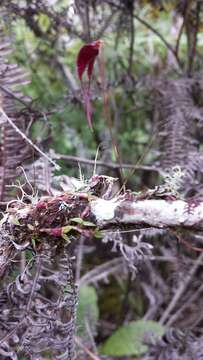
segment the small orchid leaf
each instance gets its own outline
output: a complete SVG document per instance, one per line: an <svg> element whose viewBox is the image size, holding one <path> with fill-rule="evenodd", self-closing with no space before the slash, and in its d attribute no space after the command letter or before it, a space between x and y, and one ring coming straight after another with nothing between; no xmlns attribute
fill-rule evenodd
<svg viewBox="0 0 203 360"><path fill-rule="evenodd" d="M83 224L85 226L90 227L94 227L97 226L93 223L88 221L84 221Z"/></svg>
<svg viewBox="0 0 203 360"><path fill-rule="evenodd" d="M64 233L62 233L62 238L68 242L69 244L70 242L70 238Z"/></svg>
<svg viewBox="0 0 203 360"><path fill-rule="evenodd" d="M74 217L76 218L70 218L70 221L73 222L80 224L83 224L83 219L79 217Z"/></svg>
<svg viewBox="0 0 203 360"><path fill-rule="evenodd" d="M69 225L62 227L62 234L67 234L69 232L74 229L74 227Z"/></svg>
<svg viewBox="0 0 203 360"><path fill-rule="evenodd" d="M84 226L90 227L94 227L97 226L93 223L88 221L85 221L81 218L71 218L70 221L73 222L80 224Z"/></svg>
<svg viewBox="0 0 203 360"><path fill-rule="evenodd" d="M32 245L35 250L36 247L36 240L37 239L33 238L31 240Z"/></svg>
<svg viewBox="0 0 203 360"><path fill-rule="evenodd" d="M95 229L93 234L95 238L101 239L103 236L102 232L100 232L102 231L97 228Z"/></svg>
<svg viewBox="0 0 203 360"><path fill-rule="evenodd" d="M73 228L73 227L69 225L62 227L61 237L69 243L70 241L69 236L66 234L69 233Z"/></svg>
<svg viewBox="0 0 203 360"><path fill-rule="evenodd" d="M9 219L11 224L19 226L21 226L21 225L18 219L13 215L11 215Z"/></svg>

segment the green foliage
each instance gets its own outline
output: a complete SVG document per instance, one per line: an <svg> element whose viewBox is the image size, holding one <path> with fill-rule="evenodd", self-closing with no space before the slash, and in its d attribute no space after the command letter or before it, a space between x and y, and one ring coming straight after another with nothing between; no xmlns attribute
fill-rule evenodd
<svg viewBox="0 0 203 360"><path fill-rule="evenodd" d="M52 41L55 35L51 33L51 21L45 13L40 13L36 20L44 36L38 37L23 20L17 20L14 24L14 30L16 34L16 45L15 57L18 62L29 69L31 76L31 82L26 91L35 101L33 105L44 112L56 109L47 119L51 130L52 142L51 146L57 153L76 155L84 154L84 148L86 157L94 158L99 142L103 140L101 134L108 125L103 112L102 94L98 93L93 101L94 112L93 119L93 124L95 131L95 137L91 133L86 124L85 115L81 104L65 101L69 90L64 77L57 64L58 60L69 68L79 86L75 68L75 59L82 42L76 37L65 49L62 41ZM151 129L149 117L151 109L150 101L146 102L148 95L141 85L137 89L129 83L129 87L118 84L110 89L110 99L109 104L113 129L118 128L117 136L120 150L124 162L130 162L135 163L142 153L151 135ZM147 73L152 73L160 60L158 54L164 59L168 53L158 37L135 19L136 34L135 39L132 72L137 79ZM117 34L113 31L104 37L104 48L105 76L108 82L114 82L126 76L128 66L129 34L125 31L119 35L118 41L116 40ZM42 141L48 134L43 118L33 125L33 132L38 141ZM156 22L157 29L163 31L165 36L169 37L170 18L163 13ZM150 9L146 6L142 11L142 16L150 16ZM61 39L67 37L63 29L56 35ZM98 65L95 74L95 80L100 80ZM63 173L67 173L66 165L61 164ZM115 160L115 154L112 150L110 160ZM69 174L77 176L77 170L73 173L69 170ZM114 99L115 107L111 104L111 98ZM116 121L115 109L119 116Z"/></svg>
<svg viewBox="0 0 203 360"><path fill-rule="evenodd" d="M93 227L97 226L93 223L88 221L86 221L81 218L71 218L70 221L73 222L77 223L78 224L82 225L86 227Z"/></svg>
<svg viewBox="0 0 203 360"><path fill-rule="evenodd" d="M41 13L38 17L38 22L40 27L43 32L47 32L50 26L50 21L49 17L45 14Z"/></svg>
<svg viewBox="0 0 203 360"><path fill-rule="evenodd" d="M122 326L117 330L109 337L101 348L101 353L110 356L128 356L133 355L138 356L143 354L147 351L147 347L144 343L145 336L151 336L155 337L163 335L165 329L161 325L154 321L138 320L140 321L133 321L127 324Z"/></svg>
<svg viewBox="0 0 203 360"><path fill-rule="evenodd" d="M77 319L78 333L81 337L85 335L85 324L86 320L87 320L93 330L96 326L99 318L98 297L95 289L93 286L85 285L80 288L79 295L79 302L77 312Z"/></svg>

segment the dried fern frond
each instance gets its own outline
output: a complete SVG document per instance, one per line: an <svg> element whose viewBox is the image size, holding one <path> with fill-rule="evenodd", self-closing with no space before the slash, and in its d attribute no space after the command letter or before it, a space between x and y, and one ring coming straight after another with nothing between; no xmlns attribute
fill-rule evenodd
<svg viewBox="0 0 203 360"><path fill-rule="evenodd" d="M149 343L150 348L149 352L141 359L146 360L178 360L202 360L203 356L202 342L202 338L196 338L193 334L189 333L176 329L168 329L162 338L156 341L150 345Z"/></svg>
<svg viewBox="0 0 203 360"><path fill-rule="evenodd" d="M16 360L23 356L29 356L30 359L46 359L49 352L54 358L59 360L72 360L74 356L74 340L76 307L77 299L77 294L72 273L72 266L70 258L68 257L66 247L60 250L58 246L49 246L44 238L43 250L40 255L36 256L26 266L23 272L17 276L15 280L11 282L1 290L0 299L1 308L0 313L0 357L8 358Z"/></svg>
<svg viewBox="0 0 203 360"><path fill-rule="evenodd" d="M185 173L185 183L194 184L195 180L196 172L202 172L202 157L199 152L199 144L196 139L197 123L203 119L202 110L195 102L193 94L194 79L187 79L173 80L161 80L156 82L156 95L157 123L157 131L159 142L159 147L160 155L159 159L161 167L165 170L167 170L177 165L181 167Z"/></svg>
<svg viewBox="0 0 203 360"><path fill-rule="evenodd" d="M8 57L12 51L9 40L1 36L0 39L0 106L3 110L17 127L25 131L29 120L22 115L19 108L17 106L17 99L21 102L25 103L25 96L20 92L19 87L28 83L27 74L24 70L20 69L16 64L9 64ZM1 114L0 120L1 130L0 155L0 201L9 199L7 187L6 186L13 182L17 175L17 167L22 164L25 159L28 155L30 151L29 147L22 138Z"/></svg>

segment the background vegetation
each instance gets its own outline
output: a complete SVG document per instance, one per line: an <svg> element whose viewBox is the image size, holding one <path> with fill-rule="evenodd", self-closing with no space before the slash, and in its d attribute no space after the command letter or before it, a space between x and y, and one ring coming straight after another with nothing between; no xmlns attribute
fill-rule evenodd
<svg viewBox="0 0 203 360"><path fill-rule="evenodd" d="M88 179L95 173L118 178L114 194L124 185L135 192L144 191L164 183L163 193L172 192L174 196L202 198L202 156L201 149L203 134L202 120L203 116L202 100L203 80L202 72L203 48L203 2L199 0L131 0L125 1L111 0L27 0L9 1L2 0L2 37L9 38L13 50L9 55L9 62L15 62L29 74L30 83L23 87L23 95L32 100L27 107L15 100L22 114L30 114L30 120L26 129L33 142L61 165L61 170L49 169L50 176L48 187L52 194L69 189L71 177ZM103 241L86 241L83 237L75 250L77 281L80 285L78 315L78 338L83 343L78 343L78 359L109 359L113 358L130 359L199 359L203 356L202 333L202 273L203 256L177 240L173 234L165 231L136 229L132 231L123 230L123 234L111 233L105 235ZM91 94L94 111L93 116L93 132L88 128L83 105L81 86L76 74L76 57L81 46L101 38L104 43L94 71L91 87ZM38 169L39 154L33 151L22 163L31 179L30 163L35 164L34 184L40 191L42 195L47 194L47 186L41 178L41 164ZM153 244L153 255L146 249L133 253L132 244L141 242ZM201 248L203 239L202 235L189 232L183 236L191 243L195 240ZM160 335L158 340L151 340L150 333ZM118 242L126 244L123 251ZM93 165L97 153L96 170Z"/></svg>

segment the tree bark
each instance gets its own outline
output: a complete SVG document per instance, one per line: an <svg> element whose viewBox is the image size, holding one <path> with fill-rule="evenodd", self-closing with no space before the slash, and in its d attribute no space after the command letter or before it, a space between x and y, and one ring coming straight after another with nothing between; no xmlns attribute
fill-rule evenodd
<svg viewBox="0 0 203 360"><path fill-rule="evenodd" d="M137 226L140 226L144 224L157 228L177 227L197 229L203 229L203 202L196 200L198 199L181 200L147 199L141 200L123 201L118 199L109 200L99 199L91 202L91 210L96 219L96 224L101 227L115 222L119 227L119 224L133 224Z"/></svg>

